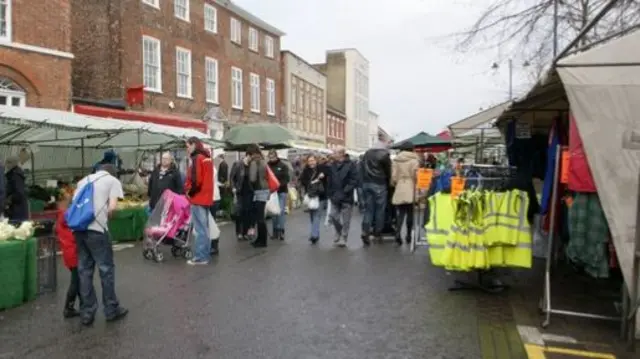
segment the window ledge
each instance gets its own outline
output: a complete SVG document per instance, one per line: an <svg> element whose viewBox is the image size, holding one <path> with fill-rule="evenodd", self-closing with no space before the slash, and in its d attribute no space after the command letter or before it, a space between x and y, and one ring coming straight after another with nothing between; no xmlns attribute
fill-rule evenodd
<svg viewBox="0 0 640 359"><path fill-rule="evenodd" d="M243 109L243 107L241 106L233 106L232 104L232 109L235 110L242 111Z"/></svg>
<svg viewBox="0 0 640 359"><path fill-rule="evenodd" d="M190 23L190 19L188 18L183 18L177 15L173 16L178 19L187 23Z"/></svg>
<svg viewBox="0 0 640 359"><path fill-rule="evenodd" d="M189 95L181 95L177 94L176 97L180 99L193 100L193 96Z"/></svg>
<svg viewBox="0 0 640 359"><path fill-rule="evenodd" d="M208 32L206 33L217 35L218 33L217 28L216 30L212 30L208 29L205 28L205 32Z"/></svg>
<svg viewBox="0 0 640 359"><path fill-rule="evenodd" d="M159 89L147 88L145 86L144 91L147 92L159 94L163 94L163 91Z"/></svg>
<svg viewBox="0 0 640 359"><path fill-rule="evenodd" d="M19 43L15 42L11 42L10 40L0 38L0 47L5 47L37 53L51 56L64 58L69 59L74 59L74 55L72 53L43 47L38 46Z"/></svg>
<svg viewBox="0 0 640 359"><path fill-rule="evenodd" d="M219 105L219 101L217 100L206 100L205 99L206 103L211 104Z"/></svg>
<svg viewBox="0 0 640 359"><path fill-rule="evenodd" d="M260 114L262 112L259 110L252 109L251 112L256 114Z"/></svg>
<svg viewBox="0 0 640 359"><path fill-rule="evenodd" d="M242 44L240 40L240 42L233 40L231 40L231 43L237 46L242 47Z"/></svg>
<svg viewBox="0 0 640 359"><path fill-rule="evenodd" d="M267 112L267 116L274 117L277 115L274 113Z"/></svg>

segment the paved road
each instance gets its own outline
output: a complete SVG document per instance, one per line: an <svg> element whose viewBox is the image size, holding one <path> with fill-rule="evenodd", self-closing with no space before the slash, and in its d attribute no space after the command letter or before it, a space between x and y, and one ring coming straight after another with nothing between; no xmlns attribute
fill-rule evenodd
<svg viewBox="0 0 640 359"><path fill-rule="evenodd" d="M184 358L249 359L258 358L297 359L387 358L472 359L481 357L476 298L471 294L446 292L451 280L443 272L430 268L426 254L410 254L407 248L396 248L391 242L363 249L358 237L360 217L355 217L348 249L332 249L330 232L325 228L319 247L311 247L307 241L308 219L303 212L288 217L288 240L283 243L270 243L270 248L257 250L234 239L231 226L223 226L222 256L208 267L188 267L181 261L171 259L159 264L143 260L138 248L117 252L117 290L122 303L131 310L128 317L118 323L105 323L101 314L92 328L83 328L77 320L62 320L61 310L67 275L61 276L58 293L42 297L35 302L0 314L0 358L59 359L77 358L170 359Z"/></svg>

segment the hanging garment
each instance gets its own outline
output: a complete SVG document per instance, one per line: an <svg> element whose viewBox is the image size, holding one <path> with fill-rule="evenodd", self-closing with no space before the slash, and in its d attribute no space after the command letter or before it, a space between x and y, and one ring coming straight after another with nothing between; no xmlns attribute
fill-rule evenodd
<svg viewBox="0 0 640 359"><path fill-rule="evenodd" d="M446 243L449 236L451 227L453 223L453 213L451 196L443 193L437 193L428 199L429 212L429 220L425 227L425 234L428 245L430 257L432 264L436 266L444 266L443 255Z"/></svg>
<svg viewBox="0 0 640 359"><path fill-rule="evenodd" d="M554 180L558 180L555 177L555 168L556 162L557 146L560 145L560 138L554 122L549 134L549 144L547 150L547 156L546 169L542 192L540 214L546 214L550 207Z"/></svg>
<svg viewBox="0 0 640 359"><path fill-rule="evenodd" d="M597 191L595 183L588 163L587 158L575 119L571 114L569 121L570 121L569 140L569 149L570 157L568 187L571 191L586 193L593 193Z"/></svg>
<svg viewBox="0 0 640 359"><path fill-rule="evenodd" d="M609 278L609 262L606 248L609 237L609 227L599 200L597 193L578 193L575 197L572 205L569 211L569 227L570 239L565 251L567 256L573 263L584 267L585 272L595 278Z"/></svg>
<svg viewBox="0 0 640 359"><path fill-rule="evenodd" d="M500 267L517 267L530 268L532 264L532 245L533 237L530 224L527 219L528 197L526 192L519 190L513 190L505 192L497 192L468 190L453 200L449 194L437 193L428 200L431 209L429 223L425 226L430 255L433 265L456 271L465 271L487 269L493 266Z"/></svg>

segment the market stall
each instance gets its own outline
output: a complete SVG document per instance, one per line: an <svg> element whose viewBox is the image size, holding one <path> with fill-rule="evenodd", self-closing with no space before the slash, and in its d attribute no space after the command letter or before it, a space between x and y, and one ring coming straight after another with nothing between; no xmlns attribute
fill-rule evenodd
<svg viewBox="0 0 640 359"><path fill-rule="evenodd" d="M32 172L49 167L63 167L78 166L79 171L74 177L80 178L88 173L91 168L105 150L117 150L119 154L134 154L132 162L137 164L135 154L141 150L161 150L172 146L190 137L195 137L207 142L209 138L199 131L141 122L99 118L60 111L36 108L0 106L0 145L4 156L21 154L26 148L30 153L30 165ZM140 239L146 218L141 202L129 199L121 204L109 225L115 241ZM13 264L2 259L3 270L8 271L11 267L14 273L11 292L16 294L7 302L9 306L16 305L19 291L16 286L21 279L16 279L17 273L23 271L22 267L32 268L35 259L27 254L32 252L18 242L6 241L0 247L0 257L9 257L20 261ZM46 209L37 213L32 219L54 218L55 209L47 209L46 193L41 193L39 201L33 209ZM55 185L47 186L47 179L42 179L37 183L44 192L62 190ZM28 270L23 278L31 278ZM48 251L55 253L55 245ZM22 252L26 253L26 259L22 260ZM35 180L36 175L32 173Z"/></svg>
<svg viewBox="0 0 640 359"><path fill-rule="evenodd" d="M636 31L597 47L562 59L557 65L557 70L564 86L578 130L582 138L584 149L611 233L611 236L625 281L631 293L631 315L635 315L640 304L639 291L640 281L639 274L640 268L639 205L640 141L640 124L636 115L640 109L640 52L637 47L640 42L640 32ZM640 339L640 316L637 317L635 335Z"/></svg>
<svg viewBox="0 0 640 359"><path fill-rule="evenodd" d="M38 293L37 264L37 247L35 238L33 238L34 230L33 226L28 223L23 224L19 229L4 221L0 223L0 289L0 310L6 309L18 306L25 302L35 299Z"/></svg>

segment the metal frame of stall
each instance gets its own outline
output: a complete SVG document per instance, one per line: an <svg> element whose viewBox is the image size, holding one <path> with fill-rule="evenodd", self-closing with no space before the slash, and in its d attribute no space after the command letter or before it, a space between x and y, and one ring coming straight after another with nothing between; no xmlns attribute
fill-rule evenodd
<svg viewBox="0 0 640 359"><path fill-rule="evenodd" d="M553 229L555 226L556 205L558 198L558 178L560 173L562 146L558 145L556 148L556 157L554 171L550 213L550 229L548 235L547 251L545 262L544 288L540 308L545 317L541 325L543 328L547 328L551 322L551 315L559 315L601 320L614 321L619 321L621 325L620 330L621 337L625 338L630 331L634 337L634 325L630 322L634 315L635 311L631 310L632 306L629 300L629 295L625 282L622 283L622 307L620 316L610 316L594 313L555 308L552 303L551 282L551 275L552 263L554 255L554 241L555 233ZM635 240L640 241L638 234ZM640 221L640 214L638 214L638 221Z"/></svg>

